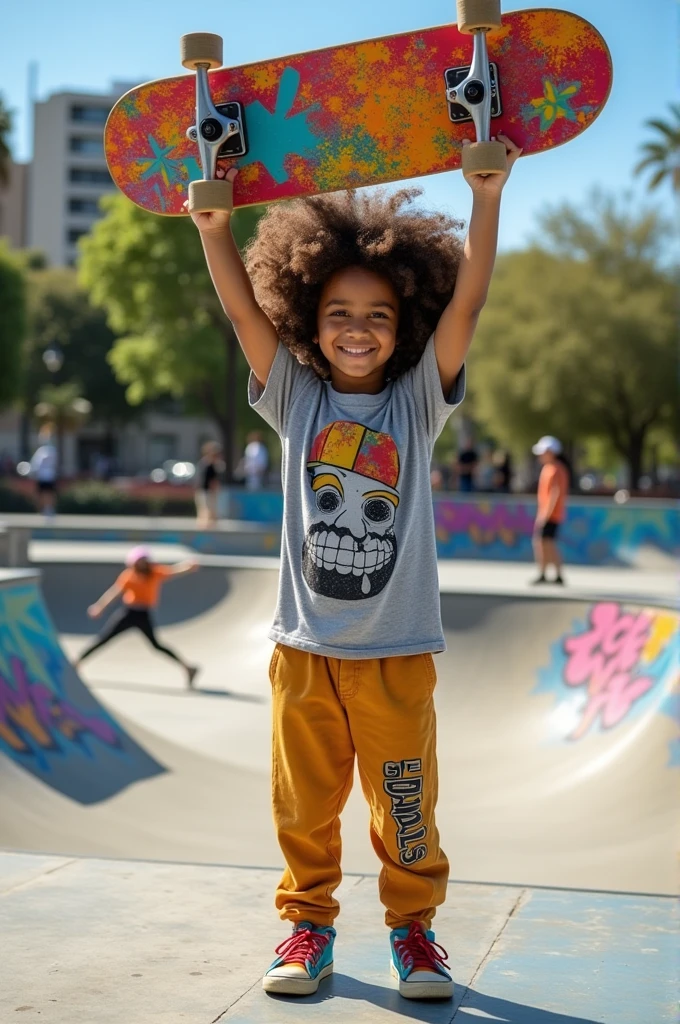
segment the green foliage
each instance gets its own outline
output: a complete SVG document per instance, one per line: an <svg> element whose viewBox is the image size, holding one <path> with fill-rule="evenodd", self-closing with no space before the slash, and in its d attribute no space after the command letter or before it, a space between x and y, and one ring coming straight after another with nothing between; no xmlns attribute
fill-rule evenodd
<svg viewBox="0 0 680 1024"><path fill-rule="evenodd" d="M645 143L641 148L643 158L635 168L634 173L652 172L647 186L651 192L668 179L675 192L680 192L680 103L674 103L670 105L671 120L654 119L646 121L646 126L656 131L656 140Z"/></svg>
<svg viewBox="0 0 680 1024"><path fill-rule="evenodd" d="M191 497L135 496L124 492L107 483L96 481L84 481L60 488L57 497L57 511L62 514L99 515L183 516L195 517L195 504ZM0 513L20 513L36 511L36 502L33 496L28 496L10 486L3 486L0 482Z"/></svg>
<svg viewBox="0 0 680 1024"><path fill-rule="evenodd" d="M23 391L26 408L32 409L44 389L52 385L71 385L74 397L84 397L92 403L94 419L107 423L122 423L137 415L138 411L130 406L125 397L125 389L116 380L107 358L116 337L107 325L104 313L90 304L86 293L78 284L75 271L68 268L37 269L29 274L30 294L30 329L24 349ZM55 373L50 373L43 362L43 352L51 346L59 346L64 356L62 368Z"/></svg>
<svg viewBox="0 0 680 1024"><path fill-rule="evenodd" d="M197 231L189 219L156 217L141 210L119 195L111 195L102 201L106 215L82 242L81 278L94 303L105 310L110 327L122 337L115 347L111 360L118 378L130 386L128 398L134 402L164 394L181 395L197 388L223 371L221 337L225 327L225 319L210 280Z"/></svg>
<svg viewBox="0 0 680 1024"><path fill-rule="evenodd" d="M644 441L651 427L670 430L678 415L675 290L672 275L659 264L666 227L655 213L619 211L611 200L595 196L590 217L566 205L543 218L544 244L500 257L469 361L478 417L498 440L522 451L539 435L552 432L567 443L592 437L604 438L628 463L634 483L640 476Z"/></svg>
<svg viewBox="0 0 680 1024"><path fill-rule="evenodd" d="M52 383L42 388L38 396L40 400L35 409L35 413L38 419L56 424L58 430L73 430L83 423L91 411L91 404L80 395L80 385L75 381L67 381L61 384Z"/></svg>
<svg viewBox="0 0 680 1024"><path fill-rule="evenodd" d="M0 483L0 513L31 513L36 511L36 504L23 494L9 487L4 486Z"/></svg>
<svg viewBox="0 0 680 1024"><path fill-rule="evenodd" d="M81 278L94 303L105 310L112 330L121 335L109 357L117 379L127 386L127 399L134 404L166 394L186 399L188 410L198 410L213 417L219 425L227 445L233 449L234 437L229 438L233 413L237 414L241 434L258 420L247 407L246 386L248 368L236 342L234 332L221 307L208 272L198 232L189 218L154 216L134 206L121 195L112 195L101 201L106 215L81 243ZM247 243L264 209L253 208L234 214L234 233L240 245ZM229 380L227 368L235 357L237 381Z"/></svg>
<svg viewBox="0 0 680 1024"><path fill-rule="evenodd" d="M0 240L0 407L14 401L19 396L21 365L21 349L26 332L27 316L26 311L26 286L24 272L19 259L11 253L4 241Z"/></svg>

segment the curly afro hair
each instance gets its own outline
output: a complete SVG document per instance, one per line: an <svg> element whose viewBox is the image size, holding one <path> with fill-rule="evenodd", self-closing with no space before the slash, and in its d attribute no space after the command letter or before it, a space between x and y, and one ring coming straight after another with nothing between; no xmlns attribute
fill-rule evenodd
<svg viewBox="0 0 680 1024"><path fill-rule="evenodd" d="M412 207L413 200L421 194L419 189L404 189L392 194L380 191L369 194L350 191L272 205L259 223L257 232L247 251L245 261L258 301L274 325L282 342L301 362L310 365L324 380L330 377L329 363L313 340L317 332L317 309L324 284L336 272L352 266L361 266L388 279L401 299L395 351L386 366L386 379L395 379L418 363L427 342L452 295L463 246L458 233L464 224L440 213L428 213Z"/></svg>

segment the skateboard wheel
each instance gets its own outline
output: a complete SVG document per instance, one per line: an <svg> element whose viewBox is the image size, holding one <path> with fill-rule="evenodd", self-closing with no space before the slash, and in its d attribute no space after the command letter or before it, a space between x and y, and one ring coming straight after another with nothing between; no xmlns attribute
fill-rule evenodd
<svg viewBox="0 0 680 1024"><path fill-rule="evenodd" d="M211 69L219 68L223 61L223 41L221 36L210 33L190 33L182 36L180 41L181 63L185 68L196 71L199 65L206 65Z"/></svg>
<svg viewBox="0 0 680 1024"><path fill-rule="evenodd" d="M224 179L216 179L214 180L196 180L189 183L188 196L188 213L194 213L221 211L231 212L233 208L233 183Z"/></svg>
<svg viewBox="0 0 680 1024"><path fill-rule="evenodd" d="M505 145L497 141L471 143L462 148L462 168L464 176L476 174L486 174L505 173L507 169L507 157Z"/></svg>
<svg viewBox="0 0 680 1024"><path fill-rule="evenodd" d="M501 27L501 11L500 0L457 0L457 17L458 31L468 34L481 30L493 30Z"/></svg>

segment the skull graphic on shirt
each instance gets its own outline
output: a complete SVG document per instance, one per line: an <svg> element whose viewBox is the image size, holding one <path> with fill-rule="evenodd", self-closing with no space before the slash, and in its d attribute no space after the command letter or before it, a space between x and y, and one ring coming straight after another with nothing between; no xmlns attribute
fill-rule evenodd
<svg viewBox="0 0 680 1024"><path fill-rule="evenodd" d="M394 525L399 499L397 488L400 468L398 450L391 436L350 421L335 421L327 426L317 435L310 452L307 467L314 504L313 521L307 532L303 546L303 575L309 587L316 593L341 600L361 600L377 595L387 585L396 564L397 546Z"/></svg>

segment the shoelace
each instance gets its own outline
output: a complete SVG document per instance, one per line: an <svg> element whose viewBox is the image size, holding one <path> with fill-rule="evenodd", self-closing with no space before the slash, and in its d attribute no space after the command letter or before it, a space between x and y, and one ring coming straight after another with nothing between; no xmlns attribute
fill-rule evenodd
<svg viewBox="0 0 680 1024"><path fill-rule="evenodd" d="M322 955L330 939L329 933L320 934L308 928L299 928L292 935L278 946L275 951L281 957L285 963L297 963L303 966L308 962L315 963Z"/></svg>
<svg viewBox="0 0 680 1024"><path fill-rule="evenodd" d="M398 955L406 967L414 970L423 969L437 972L440 965L448 969L448 953L442 946L428 939L418 923L414 921L409 928L407 936L403 939L396 939L394 945Z"/></svg>

